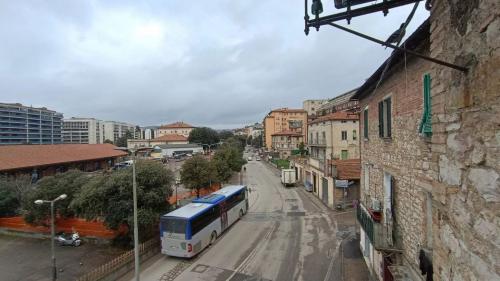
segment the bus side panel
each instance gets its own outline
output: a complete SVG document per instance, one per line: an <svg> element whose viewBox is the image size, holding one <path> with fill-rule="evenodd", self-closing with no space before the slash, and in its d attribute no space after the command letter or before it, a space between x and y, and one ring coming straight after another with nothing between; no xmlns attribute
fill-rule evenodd
<svg viewBox="0 0 500 281"><path fill-rule="evenodd" d="M200 231L194 235L192 237L191 242L193 246L193 255L195 255L200 252L206 247L210 244L211 235L214 230L217 234L217 236L220 236L221 232L221 222L219 217L212 222Z"/></svg>

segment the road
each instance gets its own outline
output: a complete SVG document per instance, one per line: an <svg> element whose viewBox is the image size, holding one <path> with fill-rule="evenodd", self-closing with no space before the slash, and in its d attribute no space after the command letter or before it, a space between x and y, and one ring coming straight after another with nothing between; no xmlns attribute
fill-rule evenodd
<svg viewBox="0 0 500 281"><path fill-rule="evenodd" d="M284 188L280 183L278 171L263 162L252 161L247 164L243 182L252 190L249 194L250 208L247 214L220 237L213 246L205 250L197 257L191 260L185 260L163 256L144 265L140 280L177 280L181 281L208 280L216 281L261 280L368 280L366 269L351 268L348 272L357 276L345 276L344 255L339 249L343 238L354 238L354 227L338 221L344 215L329 210L316 198L301 188ZM359 261L362 257L356 252L357 243L350 243L352 247L350 256L358 259L358 265L363 266ZM348 215L353 216L352 210Z"/></svg>

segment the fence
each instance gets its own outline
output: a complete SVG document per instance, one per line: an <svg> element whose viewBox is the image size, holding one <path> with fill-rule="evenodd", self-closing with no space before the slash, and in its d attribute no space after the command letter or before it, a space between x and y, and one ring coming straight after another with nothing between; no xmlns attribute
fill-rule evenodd
<svg viewBox="0 0 500 281"><path fill-rule="evenodd" d="M134 250L131 250L115 258L107 263L100 266L78 278L77 281L94 281L103 280L113 274L119 272L123 275L133 268L134 256ZM154 238L139 245L139 255L142 261L142 257L148 257L152 254L157 254L160 250L160 241L158 238ZM128 264L131 267L127 267ZM113 280L116 278L112 278Z"/></svg>

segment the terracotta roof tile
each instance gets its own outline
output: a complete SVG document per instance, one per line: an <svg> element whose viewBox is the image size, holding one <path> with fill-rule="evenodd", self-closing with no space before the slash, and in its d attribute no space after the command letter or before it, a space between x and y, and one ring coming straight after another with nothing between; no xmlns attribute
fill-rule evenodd
<svg viewBox="0 0 500 281"><path fill-rule="evenodd" d="M187 141L188 139L187 137L177 134L167 134L162 136L161 136L151 140L152 142L161 141L171 142L176 141Z"/></svg>
<svg viewBox="0 0 500 281"><path fill-rule="evenodd" d="M359 120L359 115L355 113L347 112L343 111L339 111L337 112L331 113L317 118L308 123L313 124L321 122L330 121L334 121L339 120L337 121L348 120Z"/></svg>
<svg viewBox="0 0 500 281"><path fill-rule="evenodd" d="M117 157L128 155L125 151L115 150L118 148L111 144L58 144L54 145L0 145L0 171L14 170L19 169L67 163Z"/></svg>
<svg viewBox="0 0 500 281"><path fill-rule="evenodd" d="M282 108L278 108L280 109L275 109L270 112L275 112L292 113L290 112L297 113L307 113L307 111L303 109L296 109Z"/></svg>
<svg viewBox="0 0 500 281"><path fill-rule="evenodd" d="M187 123L180 121L182 122L177 122L169 124L163 125L159 128L162 129L181 128L194 128L193 126Z"/></svg>
<svg viewBox="0 0 500 281"><path fill-rule="evenodd" d="M331 165L332 165L336 166L337 170L337 179L344 180L349 180L360 179L361 168L360 159L348 159L346 160L330 160L327 162Z"/></svg>

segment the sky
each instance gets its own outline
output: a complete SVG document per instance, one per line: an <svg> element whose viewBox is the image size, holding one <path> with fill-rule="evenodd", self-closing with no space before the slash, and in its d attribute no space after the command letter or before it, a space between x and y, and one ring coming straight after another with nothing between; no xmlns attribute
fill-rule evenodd
<svg viewBox="0 0 500 281"><path fill-rule="evenodd" d="M184 1L176 0L140 1L132 0L84 1L74 0L0 1L0 102L15 103L48 108L63 113L65 118L86 117L127 122L144 126L183 121L196 126L209 126L217 129L234 128L261 121L270 109L283 107L301 108L303 100L333 97L360 86L390 54L390 49L329 26L311 30L307 37L304 33L304 0L240 0ZM404 22L413 5L409 5L391 10L385 18L381 13L354 18L349 26L344 20L339 24L384 40ZM421 3L407 31L408 37L429 15ZM323 1L324 15L341 11L335 9L332 1Z"/></svg>

